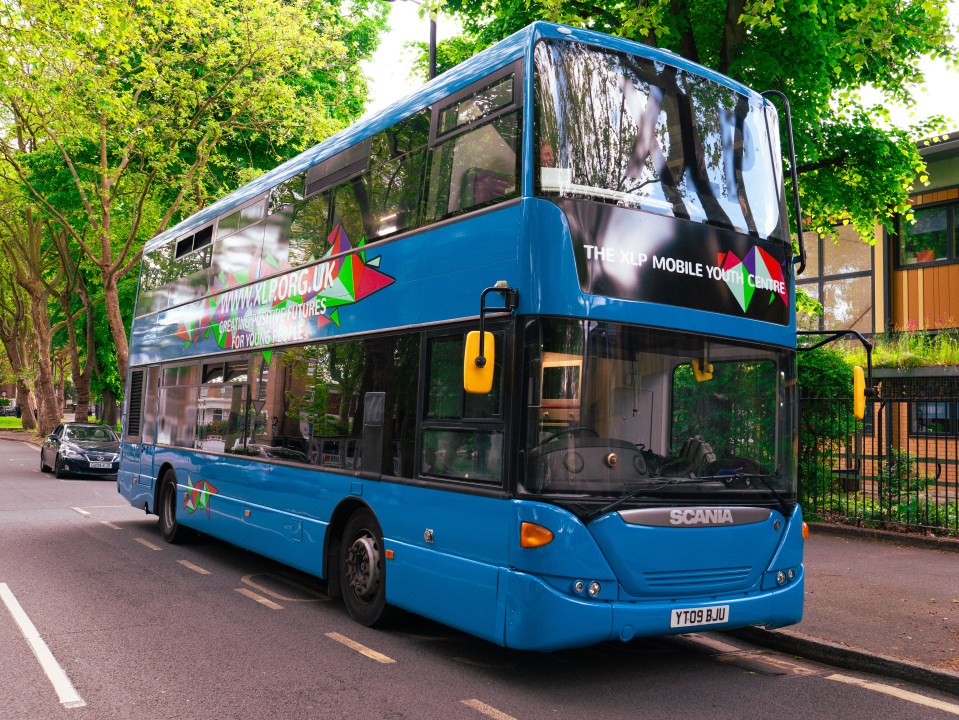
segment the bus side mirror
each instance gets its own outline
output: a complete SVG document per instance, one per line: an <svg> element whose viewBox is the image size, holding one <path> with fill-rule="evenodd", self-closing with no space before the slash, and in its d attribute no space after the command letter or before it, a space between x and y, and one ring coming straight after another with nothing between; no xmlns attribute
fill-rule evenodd
<svg viewBox="0 0 959 720"><path fill-rule="evenodd" d="M858 420L864 419L866 398L865 400L865 378L863 369L857 366L853 368L853 409L855 418Z"/></svg>
<svg viewBox="0 0 959 720"><path fill-rule="evenodd" d="M472 394L487 394L492 390L494 370L495 344L493 333L489 332L472 331L467 334L464 353L463 368L463 384L465 392Z"/></svg>

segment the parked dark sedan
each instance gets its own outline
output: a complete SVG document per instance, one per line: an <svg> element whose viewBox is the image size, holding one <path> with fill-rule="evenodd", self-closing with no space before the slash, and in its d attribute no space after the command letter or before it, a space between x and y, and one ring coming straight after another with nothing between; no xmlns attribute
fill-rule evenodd
<svg viewBox="0 0 959 720"><path fill-rule="evenodd" d="M111 428L104 425L70 422L58 426L44 442L40 454L40 468L43 473L53 469L58 478L73 474L81 475L114 475L118 474L120 445L118 437Z"/></svg>

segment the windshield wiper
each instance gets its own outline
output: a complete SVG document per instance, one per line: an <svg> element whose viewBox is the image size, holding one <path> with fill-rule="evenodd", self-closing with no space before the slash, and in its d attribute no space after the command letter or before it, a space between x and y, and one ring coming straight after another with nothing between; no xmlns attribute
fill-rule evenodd
<svg viewBox="0 0 959 720"><path fill-rule="evenodd" d="M789 507L787 502L769 481L774 476L770 474L735 472L727 474L706 476L694 478L685 477L653 476L648 484L633 489L611 503L597 510L592 511L585 516L584 523L588 523L593 519L612 510L627 501L650 492L654 492L668 486L687 484L698 484L712 482L720 482L729 487L730 481L741 480L748 482L758 481L774 496L785 519L789 518Z"/></svg>
<svg viewBox="0 0 959 720"><path fill-rule="evenodd" d="M684 484L699 484L705 482L714 482L720 478L716 476L693 478L678 476L653 476L648 484L633 489L606 506L588 513L584 518L584 523L588 523L594 518L606 513L631 499L647 493L657 491L668 486Z"/></svg>
<svg viewBox="0 0 959 720"><path fill-rule="evenodd" d="M769 481L774 475L770 474L756 473L746 473L738 471L730 474L710 476L710 479L718 480L727 483L731 480L743 480L747 482L758 480L775 498L785 519L789 518L789 507L787 502Z"/></svg>

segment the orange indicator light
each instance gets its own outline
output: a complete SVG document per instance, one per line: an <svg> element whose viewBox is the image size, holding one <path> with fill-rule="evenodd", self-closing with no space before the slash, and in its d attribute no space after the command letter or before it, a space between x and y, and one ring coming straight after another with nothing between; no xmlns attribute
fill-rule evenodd
<svg viewBox="0 0 959 720"><path fill-rule="evenodd" d="M385 552L385 556L387 560L392 560L394 557L394 551L391 549L386 549Z"/></svg>
<svg viewBox="0 0 959 720"><path fill-rule="evenodd" d="M535 548L547 545L552 541L554 536L552 531L540 525L525 521L521 523L520 542L521 547L526 548Z"/></svg>
<svg viewBox="0 0 959 720"><path fill-rule="evenodd" d="M804 540L808 540L809 534L809 528L808 524L804 521L802 525L802 536Z"/></svg>

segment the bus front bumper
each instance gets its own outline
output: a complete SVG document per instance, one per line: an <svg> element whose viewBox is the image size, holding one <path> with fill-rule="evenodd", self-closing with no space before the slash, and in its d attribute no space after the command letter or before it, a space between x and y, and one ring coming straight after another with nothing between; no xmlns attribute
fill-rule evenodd
<svg viewBox="0 0 959 720"><path fill-rule="evenodd" d="M800 622L803 610L804 576L802 571L786 586L772 590L761 590L722 597L693 597L674 600L661 598L634 602L591 600L565 595L531 574L505 570L505 611L504 645L512 648L545 651L582 646L613 640L629 641L637 637L696 632L708 632L747 626L780 627ZM704 610L708 608L715 611L704 615L725 614L725 621L676 628L670 626L674 610ZM696 617L687 613L683 617Z"/></svg>

